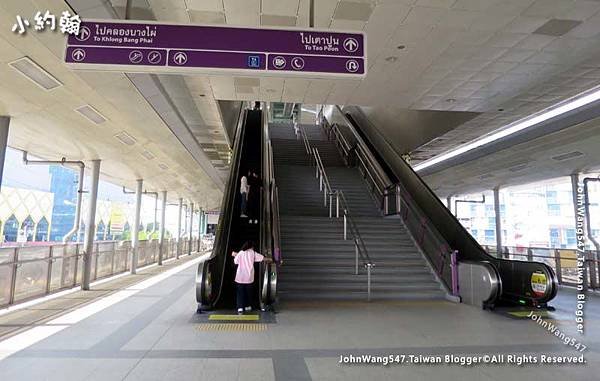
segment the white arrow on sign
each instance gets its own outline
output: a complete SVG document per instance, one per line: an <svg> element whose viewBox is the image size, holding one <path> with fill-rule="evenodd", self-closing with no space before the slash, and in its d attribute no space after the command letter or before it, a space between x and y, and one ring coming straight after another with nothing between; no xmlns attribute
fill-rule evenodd
<svg viewBox="0 0 600 381"><path fill-rule="evenodd" d="M187 55L183 52L177 52L174 56L173 58L174 62L178 65L184 65L187 61Z"/></svg>
<svg viewBox="0 0 600 381"><path fill-rule="evenodd" d="M84 50L80 48L76 49L72 52L72 57L75 61L79 62L84 60L86 55Z"/></svg>
<svg viewBox="0 0 600 381"><path fill-rule="evenodd" d="M358 48L358 41L354 38L350 37L345 39L343 45L346 51L347 50L349 52L355 52Z"/></svg>

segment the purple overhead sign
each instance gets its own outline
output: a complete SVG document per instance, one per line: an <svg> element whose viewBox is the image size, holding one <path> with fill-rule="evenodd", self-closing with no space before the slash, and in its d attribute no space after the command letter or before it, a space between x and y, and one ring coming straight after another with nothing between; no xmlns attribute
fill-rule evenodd
<svg viewBox="0 0 600 381"><path fill-rule="evenodd" d="M283 29L160 24L144 22L83 21L78 36L69 35L67 43L65 62L80 68L106 70L168 72L210 71L219 70L261 74L296 74L312 76L363 77L366 73L366 40L364 34L317 30Z"/></svg>

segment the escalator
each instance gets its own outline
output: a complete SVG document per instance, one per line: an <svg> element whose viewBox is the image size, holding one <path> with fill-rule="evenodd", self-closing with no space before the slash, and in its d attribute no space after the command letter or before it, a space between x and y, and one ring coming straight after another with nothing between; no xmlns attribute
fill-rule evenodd
<svg viewBox="0 0 600 381"><path fill-rule="evenodd" d="M230 173L221 207L221 215L211 256L199 265L196 278L196 297L198 304L198 310L231 310L235 308L235 279L236 266L231 255L232 251L239 251L244 242L251 240L257 245L256 250L268 258L272 258L273 246L271 228L270 198L271 176L268 166L268 137L265 133L266 116L261 109L246 109L241 112L236 129ZM264 309L274 301L275 295L272 278L276 279L276 270L274 264L256 263L252 307ZM239 189L241 176L248 175L249 170L255 172L262 181L263 186L260 190L259 206L254 208L257 212L252 215L253 206L248 204L249 216L259 221L255 224L249 223L249 218L241 218L241 196Z"/></svg>
<svg viewBox="0 0 600 381"><path fill-rule="evenodd" d="M342 108L330 107L323 117L326 129L332 138L337 139L340 150L357 163L370 187L375 198L379 199L384 215L399 215L449 293L457 293L464 301L490 308L503 305L515 305L539 307L547 307L547 303L556 296L558 284L553 268L544 263L503 259L492 256L486 252L402 157L369 121L358 106ZM453 252L458 261L454 274L452 268Z"/></svg>

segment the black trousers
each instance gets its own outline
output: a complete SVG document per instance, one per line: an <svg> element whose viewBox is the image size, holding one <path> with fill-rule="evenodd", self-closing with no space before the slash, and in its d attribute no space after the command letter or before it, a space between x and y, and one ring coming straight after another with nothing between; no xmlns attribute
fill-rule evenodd
<svg viewBox="0 0 600 381"><path fill-rule="evenodd" d="M237 288L236 293L236 299L237 309L248 307L252 307L252 296L253 284L246 284L236 283Z"/></svg>

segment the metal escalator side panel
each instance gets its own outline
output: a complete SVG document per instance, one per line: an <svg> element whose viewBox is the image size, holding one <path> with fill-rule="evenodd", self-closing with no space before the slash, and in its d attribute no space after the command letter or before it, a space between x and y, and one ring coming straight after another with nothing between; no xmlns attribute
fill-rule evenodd
<svg viewBox="0 0 600 381"><path fill-rule="evenodd" d="M542 263L534 262L506 261L489 255L483 248L462 225L422 179L392 146L378 129L373 126L358 107L346 106L342 112L351 115L352 127L361 133L372 147L372 154L389 169L407 191L412 201L420 211L426 220L427 224L431 225L452 250L458 250L459 260L464 261L490 262L494 264L501 280L502 292L500 299L513 303L522 304L521 300L533 305L540 305L546 303L556 295L557 284L555 275L550 267ZM531 278L538 272L545 277L547 284L544 292L533 293L531 285Z"/></svg>
<svg viewBox="0 0 600 381"><path fill-rule="evenodd" d="M463 303L485 308L493 306L497 302L498 298L502 292L502 282L494 264L487 262L461 261L458 266L459 294Z"/></svg>

